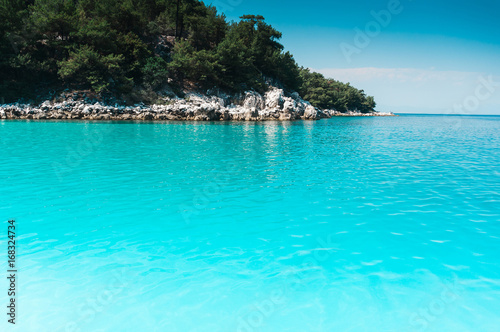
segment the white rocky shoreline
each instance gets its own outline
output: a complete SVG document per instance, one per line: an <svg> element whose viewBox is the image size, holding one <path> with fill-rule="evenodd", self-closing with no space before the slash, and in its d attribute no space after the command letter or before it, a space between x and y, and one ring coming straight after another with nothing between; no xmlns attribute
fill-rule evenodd
<svg viewBox="0 0 500 332"><path fill-rule="evenodd" d="M208 95L193 92L187 93L184 98L174 97L165 98L165 104L148 105L140 104L132 106L106 105L98 102L94 103L70 97L57 101L46 101L38 105L24 103L0 104L0 119L32 119L36 120L51 119L100 120L117 120L164 121L168 120L181 121L263 121L317 120L337 116L394 116L394 113L363 113L355 111L344 113L333 110L322 110L313 106L308 102L303 100L298 93L287 93L282 89L273 87L263 95L251 90L236 96L222 94Z"/></svg>

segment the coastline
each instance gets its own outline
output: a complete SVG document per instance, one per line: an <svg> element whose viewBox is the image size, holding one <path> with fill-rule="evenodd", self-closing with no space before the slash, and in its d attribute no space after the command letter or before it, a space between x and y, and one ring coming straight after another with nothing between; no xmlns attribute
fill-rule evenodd
<svg viewBox="0 0 500 332"><path fill-rule="evenodd" d="M355 110L345 113L334 110L324 110L314 107L308 102L303 100L296 92L287 93L282 89L273 87L263 95L253 91L249 91L236 95L217 94L211 95L189 92L184 98L174 97L165 97L162 104L147 105L139 104L133 106L107 105L87 99L63 96L53 101L46 101L37 105L26 103L0 104L0 119L18 119L41 120L59 119L76 120L161 121L169 120L178 121L273 121L316 120L340 116L396 116L392 113L362 113Z"/></svg>

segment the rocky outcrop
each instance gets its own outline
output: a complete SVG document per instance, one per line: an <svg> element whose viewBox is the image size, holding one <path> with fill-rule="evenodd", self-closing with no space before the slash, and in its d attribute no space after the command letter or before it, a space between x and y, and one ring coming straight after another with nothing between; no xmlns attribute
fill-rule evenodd
<svg viewBox="0 0 500 332"><path fill-rule="evenodd" d="M70 99L57 102L46 101L39 105L21 104L17 103L0 105L0 119L70 119L93 120L129 120L152 121L178 120L203 121L266 121L273 120L277 121L304 120L315 120L337 116L385 116L394 115L390 113L372 113L366 114L353 112L347 113L341 113L334 110L320 110L301 98L297 92L288 94L282 89L273 87L263 95L251 90L235 96L220 94L206 95L192 92L187 94L185 98L165 98L164 104L150 105L121 106L117 105L104 105L100 103L89 104L84 101Z"/></svg>

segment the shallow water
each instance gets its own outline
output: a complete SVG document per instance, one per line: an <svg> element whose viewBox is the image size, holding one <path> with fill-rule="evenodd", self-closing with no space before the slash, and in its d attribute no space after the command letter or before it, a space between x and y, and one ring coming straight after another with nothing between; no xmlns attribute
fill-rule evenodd
<svg viewBox="0 0 500 332"><path fill-rule="evenodd" d="M4 221L0 234L6 234L7 219L17 219L19 283L18 320L15 331L396 331L497 331L500 324L500 116L424 116L409 115L392 118L337 118L312 122L274 123L113 123L0 121L0 219ZM0 301L7 304L7 282L4 277L0 282ZM6 259L1 259L0 271L6 271ZM0 327L7 326L4 312ZM0 247L7 247L4 235Z"/></svg>

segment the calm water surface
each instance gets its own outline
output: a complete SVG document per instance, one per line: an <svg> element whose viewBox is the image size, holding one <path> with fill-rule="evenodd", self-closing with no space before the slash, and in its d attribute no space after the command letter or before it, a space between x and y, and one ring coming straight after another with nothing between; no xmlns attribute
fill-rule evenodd
<svg viewBox="0 0 500 332"><path fill-rule="evenodd" d="M500 117L490 116L404 116L392 118L337 118L312 122L276 123L116 123L0 121L0 192L1 248L6 248L6 220L15 218L18 225L18 322L13 330L24 331L404 331L499 331L500 317ZM7 281L0 279L0 301L5 309ZM0 325L2 332L7 327L4 308ZM0 262L1 271L7 270L5 257Z"/></svg>

